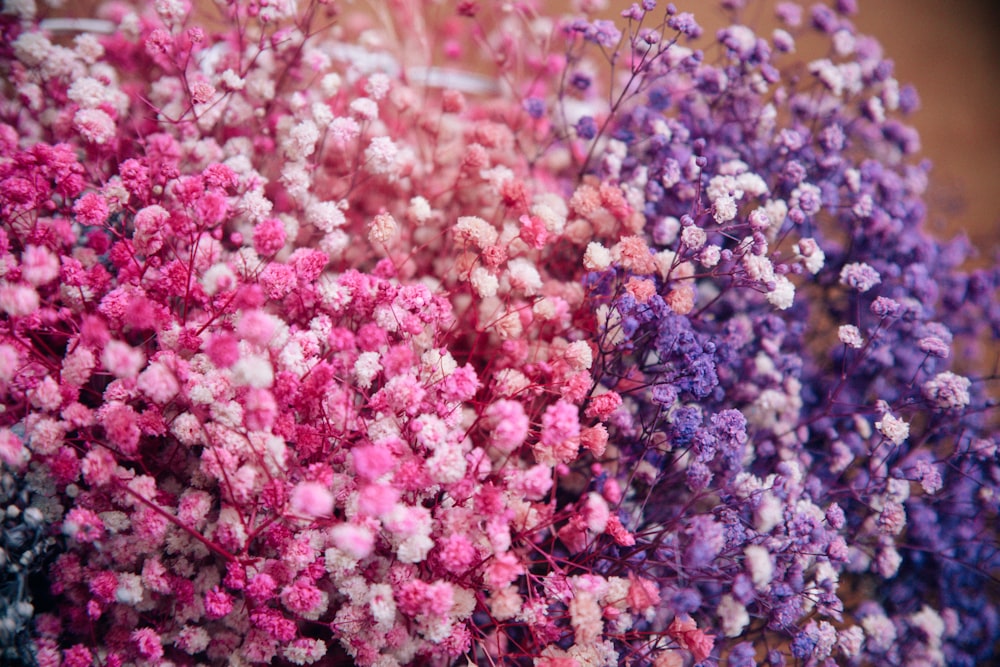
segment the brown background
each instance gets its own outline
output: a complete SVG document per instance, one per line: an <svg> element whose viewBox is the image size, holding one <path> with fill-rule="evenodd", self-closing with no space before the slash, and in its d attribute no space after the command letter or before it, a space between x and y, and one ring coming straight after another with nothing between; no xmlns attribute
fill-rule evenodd
<svg viewBox="0 0 1000 667"><path fill-rule="evenodd" d="M872 0L862 3L858 23L862 30L880 38L888 56L895 60L898 80L915 84L921 96L922 108L911 121L920 129L925 154L934 162L930 194L931 222L934 228L951 232L965 228L972 240L987 256L1000 247L1000 2L959 0Z"/></svg>

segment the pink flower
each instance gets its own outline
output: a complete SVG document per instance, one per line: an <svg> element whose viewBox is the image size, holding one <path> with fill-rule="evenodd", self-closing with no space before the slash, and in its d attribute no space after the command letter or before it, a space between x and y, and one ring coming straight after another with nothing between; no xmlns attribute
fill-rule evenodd
<svg viewBox="0 0 1000 667"><path fill-rule="evenodd" d="M389 512L399 498L399 492L394 487L383 484L367 484L361 487L358 500L358 507L362 514L379 517ZM398 480L393 482L398 484Z"/></svg>
<svg viewBox="0 0 1000 667"><path fill-rule="evenodd" d="M103 571L91 576L87 582L88 589L99 603L109 603L115 600L115 594L118 587L118 578L113 572Z"/></svg>
<svg viewBox="0 0 1000 667"><path fill-rule="evenodd" d="M695 662L701 662L709 656L714 646L714 638L698 628L693 620L688 617L676 616L667 629L668 635L675 639L682 648L690 650L693 655Z"/></svg>
<svg viewBox="0 0 1000 667"><path fill-rule="evenodd" d="M80 507L74 507L67 514L63 522L62 532L79 543L90 543L103 539L105 532L104 525L99 516L91 510Z"/></svg>
<svg viewBox="0 0 1000 667"><path fill-rule="evenodd" d="M213 364L220 368L229 368L239 360L239 342L237 338L231 334L223 331L215 334L210 337L204 348L206 353Z"/></svg>
<svg viewBox="0 0 1000 667"><path fill-rule="evenodd" d="M339 524L330 531L331 540L337 548L359 560L367 557L372 552L374 545L374 537L370 530L362 526L351 524Z"/></svg>
<svg viewBox="0 0 1000 667"><path fill-rule="evenodd" d="M145 363L145 356L142 351L132 347L122 341L112 340L107 342L101 356L101 361L104 367L116 377L121 378L135 378Z"/></svg>
<svg viewBox="0 0 1000 667"><path fill-rule="evenodd" d="M176 396L180 388L176 377L165 365L159 362L153 362L140 374L137 380L137 388L158 404L166 404Z"/></svg>
<svg viewBox="0 0 1000 667"><path fill-rule="evenodd" d="M107 449L103 447L93 447L84 457L82 464L82 470L85 482L94 487L100 487L110 482L117 464L113 454Z"/></svg>
<svg viewBox="0 0 1000 667"><path fill-rule="evenodd" d="M139 416L131 406L118 401L110 401L98 410L98 420L103 425L109 442L127 456L132 456L138 452L138 445L141 432L139 425Z"/></svg>
<svg viewBox="0 0 1000 667"><path fill-rule="evenodd" d="M193 84L191 88L192 101L198 104L205 104L209 102L215 94L216 90L211 84L203 81L200 81Z"/></svg>
<svg viewBox="0 0 1000 667"><path fill-rule="evenodd" d="M265 573L261 573L253 577L246 585L246 593L250 600L260 603L267 602L273 595L277 587L276 583L270 575Z"/></svg>
<svg viewBox="0 0 1000 667"><path fill-rule="evenodd" d="M0 429L0 461L9 466L15 469L19 469L27 463L29 455L23 444L18 436L8 429Z"/></svg>
<svg viewBox="0 0 1000 667"><path fill-rule="evenodd" d="M548 407L542 417L542 430L540 438L543 459L564 463L571 461L576 457L580 442L580 428L576 407L565 400L560 400Z"/></svg>
<svg viewBox="0 0 1000 667"><path fill-rule="evenodd" d="M489 563L486 568L485 579L491 590L498 591L516 578L524 573L524 569L522 565L514 555L509 552L504 552L496 555Z"/></svg>
<svg viewBox="0 0 1000 667"><path fill-rule="evenodd" d="M366 481L374 481L392 469L396 465L395 457L386 447L375 444L356 447L351 451L355 470L358 477Z"/></svg>
<svg viewBox="0 0 1000 667"><path fill-rule="evenodd" d="M531 500L542 500L549 492L553 484L553 472L551 467L539 464L534 466L529 469L522 472L517 482L516 487L523 493L525 498Z"/></svg>
<svg viewBox="0 0 1000 667"><path fill-rule="evenodd" d="M652 296L656 294L656 285L650 280L634 278L628 280L625 286L627 292L633 296L637 303L646 303Z"/></svg>
<svg viewBox="0 0 1000 667"><path fill-rule="evenodd" d="M530 246L536 249L540 249L544 247L548 234L544 221L541 217L532 215L522 215L519 219L521 226L519 235L521 239Z"/></svg>
<svg viewBox="0 0 1000 667"><path fill-rule="evenodd" d="M329 516L333 514L334 499L333 494L324 486L316 482L301 482L294 487L290 496L290 508L294 514L309 517L320 517Z"/></svg>
<svg viewBox="0 0 1000 667"><path fill-rule="evenodd" d="M694 304L694 290L690 285L684 284L670 291L664 299L674 312L680 315L686 315L692 311Z"/></svg>
<svg viewBox="0 0 1000 667"><path fill-rule="evenodd" d="M101 226L106 222L109 215L109 209L106 199L100 195L94 192L89 192L79 199L74 205L74 213L81 224L89 226Z"/></svg>
<svg viewBox="0 0 1000 667"><path fill-rule="evenodd" d="M255 225L253 233L253 245L255 250L262 256L269 256L275 254L285 245L286 239L286 233L284 225L278 218L269 218Z"/></svg>
<svg viewBox="0 0 1000 667"><path fill-rule="evenodd" d="M162 641L159 635L151 628L141 628L131 632L131 638L139 653L144 657L150 660L159 660L163 655L163 650Z"/></svg>
<svg viewBox="0 0 1000 667"><path fill-rule="evenodd" d="M659 604L660 600L660 594L659 589L655 582L651 580L636 576L632 573L629 573L629 580L630 584L626 599L629 606L632 611L640 615Z"/></svg>
<svg viewBox="0 0 1000 667"><path fill-rule="evenodd" d="M267 344L275 334L275 322L273 318L262 311L256 310L251 310L243 313L236 328L237 334L242 338L252 343L263 346Z"/></svg>
<svg viewBox="0 0 1000 667"><path fill-rule="evenodd" d="M31 284L37 287L53 281L59 276L59 258L44 246L26 245L21 257L21 269L23 278Z"/></svg>
<svg viewBox="0 0 1000 667"><path fill-rule="evenodd" d="M244 402L244 422L249 430L267 431L272 427L278 415L278 406L271 391L261 388L252 388L247 392Z"/></svg>
<svg viewBox="0 0 1000 667"><path fill-rule="evenodd" d="M40 303L39 295L35 289L27 285L12 285L0 282L0 309L14 317L24 317L30 315L38 310Z"/></svg>
<svg viewBox="0 0 1000 667"><path fill-rule="evenodd" d="M591 452L597 457L602 456L605 452L609 436L607 429L603 424L598 424L594 426L582 429L580 435L580 441L582 446Z"/></svg>
<svg viewBox="0 0 1000 667"><path fill-rule="evenodd" d="M593 418L597 418L603 421L607 419L622 403L621 397L615 392L609 392L592 397L586 409L585 416Z"/></svg>
<svg viewBox="0 0 1000 667"><path fill-rule="evenodd" d="M101 145L110 142L116 135L117 130L114 120L104 111L100 109L81 109L76 112L73 119L74 127L84 139L93 144Z"/></svg>
<svg viewBox="0 0 1000 667"><path fill-rule="evenodd" d="M133 221L135 228L135 233L133 237L133 242L138 252L148 255L158 252L163 247L168 220L170 216L168 211L159 205L152 205L139 210L136 214Z"/></svg>
<svg viewBox="0 0 1000 667"><path fill-rule="evenodd" d="M296 634L296 624L292 621L286 618L277 610L265 607L254 610L250 615L251 625L254 627L264 631L269 636L281 642L286 643L292 640Z"/></svg>
<svg viewBox="0 0 1000 667"><path fill-rule="evenodd" d="M276 300L284 298L295 289L297 282L297 277L293 268L289 265L272 262L266 266L259 276L259 282L268 298Z"/></svg>
<svg viewBox="0 0 1000 667"><path fill-rule="evenodd" d="M326 608L327 596L306 579L300 578L283 589L280 596L282 603L288 610L307 618L316 616Z"/></svg>
<svg viewBox="0 0 1000 667"><path fill-rule="evenodd" d="M640 275L653 275L656 271L656 264L645 241L640 236L626 236L614 247L614 252L619 258L623 268Z"/></svg>
<svg viewBox="0 0 1000 667"><path fill-rule="evenodd" d="M456 575L462 574L473 564L478 557L478 553L469 538L461 533L453 533L440 542L438 557L444 568L449 572Z"/></svg>
<svg viewBox="0 0 1000 667"><path fill-rule="evenodd" d="M606 530L609 535L614 539L616 543L622 546L633 546L636 542L635 537L625 529L616 513L611 513L608 519Z"/></svg>
<svg viewBox="0 0 1000 667"><path fill-rule="evenodd" d="M88 648L82 644L77 644L65 650L62 665L65 667L90 667L93 663L93 656Z"/></svg>
<svg viewBox="0 0 1000 667"><path fill-rule="evenodd" d="M204 605L207 617L211 619L222 618L232 611L233 607L233 599L229 594L215 586L204 594Z"/></svg>
<svg viewBox="0 0 1000 667"><path fill-rule="evenodd" d="M528 434L529 422L522 405L518 401L504 399L494 402L487 407L485 414L488 424L492 425L491 444L503 453L511 453L523 444Z"/></svg>

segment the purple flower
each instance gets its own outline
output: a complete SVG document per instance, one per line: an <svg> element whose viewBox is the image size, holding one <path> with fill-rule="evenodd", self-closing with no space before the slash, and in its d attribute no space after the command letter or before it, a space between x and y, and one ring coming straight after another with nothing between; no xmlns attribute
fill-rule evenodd
<svg viewBox="0 0 1000 667"><path fill-rule="evenodd" d="M575 126L577 134L581 139L589 140L594 138L597 135L598 129L596 122L592 116L582 116Z"/></svg>
<svg viewBox="0 0 1000 667"><path fill-rule="evenodd" d="M529 97L524 100L523 107L530 117L537 120L543 118L546 112L546 106L544 100L537 97Z"/></svg>
<svg viewBox="0 0 1000 667"><path fill-rule="evenodd" d="M685 12L671 15L667 22L668 27L690 38L695 39L701 36L703 31L700 25L696 21L693 14Z"/></svg>

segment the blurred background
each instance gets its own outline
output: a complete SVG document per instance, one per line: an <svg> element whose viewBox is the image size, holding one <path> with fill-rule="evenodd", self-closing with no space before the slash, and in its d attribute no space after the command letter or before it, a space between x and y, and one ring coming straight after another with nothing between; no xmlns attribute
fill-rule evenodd
<svg viewBox="0 0 1000 667"><path fill-rule="evenodd" d="M993 0L862 0L857 23L862 30L880 38L888 57L895 61L898 80L916 85L923 106L910 120L920 131L925 153L934 163L929 199L931 227L949 235L963 228L985 256L1000 249L1000 2Z"/></svg>

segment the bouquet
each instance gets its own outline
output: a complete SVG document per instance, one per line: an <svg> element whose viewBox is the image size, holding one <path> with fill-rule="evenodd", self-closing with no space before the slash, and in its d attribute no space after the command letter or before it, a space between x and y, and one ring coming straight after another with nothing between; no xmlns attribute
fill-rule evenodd
<svg viewBox="0 0 1000 667"><path fill-rule="evenodd" d="M69 16L55 1L5 0L0 18L0 451L3 513L0 643L5 663L55 667L272 664L609 666L614 665L976 665L997 659L1000 634L996 372L989 345L1000 329L997 264L969 268L967 242L936 240L923 227L929 167L906 117L920 105L914 90L898 82L877 41L854 28L855 1L774 5L772 25L744 0L722 2L730 24L709 36L692 14L648 0L627 7L616 21L596 17L602 2L577 1L574 14L549 15L535 2L375 2L368 13L332 0L107 1L86 18Z"/></svg>

